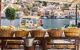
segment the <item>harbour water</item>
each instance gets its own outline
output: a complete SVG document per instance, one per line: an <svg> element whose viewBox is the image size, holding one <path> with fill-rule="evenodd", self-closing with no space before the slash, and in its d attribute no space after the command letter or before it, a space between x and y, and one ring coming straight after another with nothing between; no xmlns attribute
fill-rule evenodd
<svg viewBox="0 0 80 50"><path fill-rule="evenodd" d="M42 19L43 23L43 28L47 29L52 28L60 28L66 26L64 25L69 25L69 24L71 20L76 20L74 19ZM12 25L16 27L18 27L20 23L20 19L16 19L12 21ZM7 26L8 24L9 26L10 21L6 19L2 19L1 21L1 25Z"/></svg>

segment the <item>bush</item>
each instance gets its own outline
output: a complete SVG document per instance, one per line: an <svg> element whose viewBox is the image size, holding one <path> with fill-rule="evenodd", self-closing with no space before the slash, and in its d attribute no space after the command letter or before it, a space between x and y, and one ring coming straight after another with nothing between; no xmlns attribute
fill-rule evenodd
<svg viewBox="0 0 80 50"><path fill-rule="evenodd" d="M14 8L10 7L8 7L5 12L6 18L9 20L13 20L17 17L15 17L16 11Z"/></svg>

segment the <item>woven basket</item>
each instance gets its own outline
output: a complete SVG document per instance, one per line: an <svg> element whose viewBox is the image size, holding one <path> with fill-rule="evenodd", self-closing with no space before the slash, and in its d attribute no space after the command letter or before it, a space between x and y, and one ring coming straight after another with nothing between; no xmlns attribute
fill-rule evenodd
<svg viewBox="0 0 80 50"><path fill-rule="evenodd" d="M66 28L64 31L66 37L79 37L80 33L80 29L78 28Z"/></svg>
<svg viewBox="0 0 80 50"><path fill-rule="evenodd" d="M45 33L45 31L41 30L33 30L31 31L30 32L32 37L44 37Z"/></svg>
<svg viewBox="0 0 80 50"><path fill-rule="evenodd" d="M65 36L68 37L79 37L79 34L77 33L65 33Z"/></svg>
<svg viewBox="0 0 80 50"><path fill-rule="evenodd" d="M0 32L0 37L13 37L13 31L10 29L5 30L1 29Z"/></svg>
<svg viewBox="0 0 80 50"><path fill-rule="evenodd" d="M50 37L62 37L63 30L57 29L52 29L47 31Z"/></svg>
<svg viewBox="0 0 80 50"><path fill-rule="evenodd" d="M9 45L7 44L6 48L14 49L19 48L20 48L20 45ZM16 43L20 44L22 42L18 41L12 40L14 41L8 41L6 42L11 44L12 43Z"/></svg>
<svg viewBox="0 0 80 50"><path fill-rule="evenodd" d="M0 27L0 38L2 35L2 29Z"/></svg>
<svg viewBox="0 0 80 50"><path fill-rule="evenodd" d="M27 37L29 32L30 31L21 30L17 30L15 33L15 37Z"/></svg>

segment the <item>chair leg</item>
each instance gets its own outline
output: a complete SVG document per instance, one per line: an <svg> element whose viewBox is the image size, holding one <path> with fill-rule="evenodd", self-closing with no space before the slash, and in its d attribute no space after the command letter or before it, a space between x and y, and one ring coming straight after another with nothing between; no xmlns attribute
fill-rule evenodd
<svg viewBox="0 0 80 50"><path fill-rule="evenodd" d="M46 40L44 38L41 43L42 43L41 46L42 46L42 50L47 50L47 48L45 47L47 44Z"/></svg>
<svg viewBox="0 0 80 50"><path fill-rule="evenodd" d="M30 46L32 47L27 47L23 50L34 50L34 46Z"/></svg>

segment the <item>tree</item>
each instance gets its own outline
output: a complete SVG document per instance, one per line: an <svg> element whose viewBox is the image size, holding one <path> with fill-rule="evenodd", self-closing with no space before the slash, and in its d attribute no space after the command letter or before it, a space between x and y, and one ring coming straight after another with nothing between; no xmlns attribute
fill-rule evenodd
<svg viewBox="0 0 80 50"><path fill-rule="evenodd" d="M69 10L69 7L72 5L70 4L64 4L62 8L62 10Z"/></svg>
<svg viewBox="0 0 80 50"><path fill-rule="evenodd" d="M10 20L10 25L13 25L11 24L12 20L15 20L16 16L15 18L16 13L15 9L11 7L8 7L5 12L5 15L8 20Z"/></svg>
<svg viewBox="0 0 80 50"><path fill-rule="evenodd" d="M80 9L80 3L78 5L77 3L78 6L79 11Z"/></svg>

